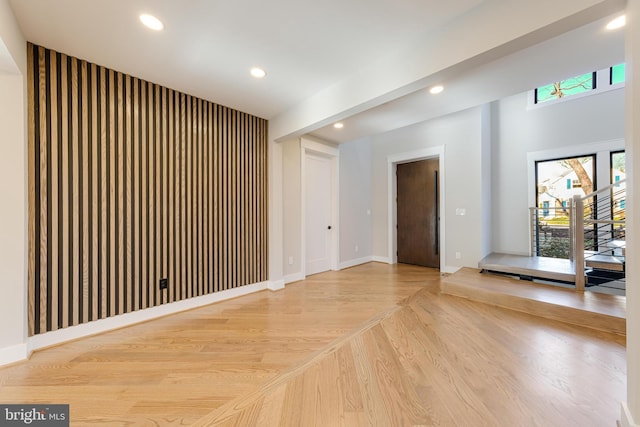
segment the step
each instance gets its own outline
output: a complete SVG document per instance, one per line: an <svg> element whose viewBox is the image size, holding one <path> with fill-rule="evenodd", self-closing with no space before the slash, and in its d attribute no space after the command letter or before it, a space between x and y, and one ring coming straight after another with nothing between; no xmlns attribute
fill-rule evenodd
<svg viewBox="0 0 640 427"><path fill-rule="evenodd" d="M492 305L558 321L620 335L626 335L626 297L588 292L580 292L570 289L526 281L522 281L509 277L483 273L478 269L464 267L455 273L442 278L441 289L442 293Z"/></svg>
<svg viewBox="0 0 640 427"><path fill-rule="evenodd" d="M567 259L563 259L546 257L528 256L497 253L492 253L478 263L478 267L485 270L544 279L575 283L575 268L573 262Z"/></svg>
<svg viewBox="0 0 640 427"><path fill-rule="evenodd" d="M617 271L621 272L625 270L624 262L618 257L610 255L598 254L589 255L585 254L585 265L590 268L602 270Z"/></svg>

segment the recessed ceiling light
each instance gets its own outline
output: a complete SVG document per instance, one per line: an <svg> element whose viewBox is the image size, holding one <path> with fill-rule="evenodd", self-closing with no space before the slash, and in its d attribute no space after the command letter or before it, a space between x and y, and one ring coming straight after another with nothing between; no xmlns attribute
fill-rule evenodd
<svg viewBox="0 0 640 427"><path fill-rule="evenodd" d="M338 129L342 129L344 126L344 124L340 122L333 124L334 128Z"/></svg>
<svg viewBox="0 0 640 427"><path fill-rule="evenodd" d="M141 14L139 17L140 21L147 27L153 30L158 31L162 30L164 27L163 23L157 18L154 16L147 14Z"/></svg>
<svg viewBox="0 0 640 427"><path fill-rule="evenodd" d="M621 28L625 26L626 22L626 17L627 16L623 15L614 19L607 24L606 28L609 30L613 30Z"/></svg>
<svg viewBox="0 0 640 427"><path fill-rule="evenodd" d="M253 67L250 72L253 77L258 78L262 78L266 76L266 72L262 69L257 67Z"/></svg>
<svg viewBox="0 0 640 427"><path fill-rule="evenodd" d="M434 95L437 94L441 93L444 89L445 88L441 85L437 85L430 88L429 92Z"/></svg>

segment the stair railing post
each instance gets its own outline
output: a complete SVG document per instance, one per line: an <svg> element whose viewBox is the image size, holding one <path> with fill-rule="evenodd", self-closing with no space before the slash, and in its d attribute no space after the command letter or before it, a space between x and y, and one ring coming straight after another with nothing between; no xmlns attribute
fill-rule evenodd
<svg viewBox="0 0 640 427"><path fill-rule="evenodd" d="M575 261L575 213L576 211L571 203L568 209L569 209L569 226L568 230L569 250L568 257L571 262Z"/></svg>
<svg viewBox="0 0 640 427"><path fill-rule="evenodd" d="M584 291L585 289L584 249L584 203L580 195L575 195L573 199L573 210L574 222L573 220L574 229L573 234L575 242L574 249L575 283L576 291Z"/></svg>
<svg viewBox="0 0 640 427"><path fill-rule="evenodd" d="M539 247L539 212L537 208L530 208L530 237L531 241L530 250L530 256L536 256L538 255L537 251Z"/></svg>

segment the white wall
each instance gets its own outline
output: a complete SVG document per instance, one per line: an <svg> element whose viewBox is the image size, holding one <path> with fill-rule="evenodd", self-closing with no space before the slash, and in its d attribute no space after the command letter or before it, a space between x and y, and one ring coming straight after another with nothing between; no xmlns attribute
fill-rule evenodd
<svg viewBox="0 0 640 427"><path fill-rule="evenodd" d="M298 280L302 271L301 260L301 186L302 179L301 174L301 151L299 139L294 139L281 143L283 156L283 208L284 236L283 240L284 244L283 252L284 270L285 281ZM289 265L289 259L293 261Z"/></svg>
<svg viewBox="0 0 640 427"><path fill-rule="evenodd" d="M638 221L640 209L640 200L637 196L640 185L640 154L640 122L638 118L640 114L640 1L629 1L627 9L626 52L627 73L626 102L626 115L627 179L631 182L627 187L629 194L627 206L629 210L627 226L627 281L630 285L627 289L627 395L628 411L624 404L620 420L622 427L630 427L634 424L640 426L640 290L637 286L640 282L640 225Z"/></svg>
<svg viewBox="0 0 640 427"><path fill-rule="evenodd" d="M27 353L27 236L26 232L27 216L27 200L26 196L27 174L26 113L26 85L22 73L26 73L26 43L19 30L12 12L7 2L3 0L0 4L0 42L7 48L4 52L9 54L8 63L15 65L9 74L0 74L0 199L2 203L0 211L0 288L2 295L0 299L0 365L23 359Z"/></svg>
<svg viewBox="0 0 640 427"><path fill-rule="evenodd" d="M493 251L493 199L492 174L493 170L492 151L492 127L491 104L484 104L481 108L481 207L482 205L481 214L482 216L481 259L488 255Z"/></svg>
<svg viewBox="0 0 640 427"><path fill-rule="evenodd" d="M432 120L380 135L372 137L372 223L373 233L372 237L373 253L375 257L388 258L392 255L388 253L388 232L387 157L430 147L445 146L445 164L441 176L445 184L445 232L446 246L444 255L446 270L464 266L475 267L482 256L482 224L481 179L482 108L478 107ZM457 208L466 208L466 215L460 217L455 214ZM460 252L461 258L455 259L455 252Z"/></svg>
<svg viewBox="0 0 640 427"><path fill-rule="evenodd" d="M552 150L562 147L587 145L624 138L624 90L615 90L527 110L527 93L518 94L492 103L492 183L494 203L493 218L493 251L503 253L528 254L529 248L528 210L530 185L527 168L527 153L545 150Z"/></svg>
<svg viewBox="0 0 640 427"><path fill-rule="evenodd" d="M0 287L2 294L0 301L0 364L24 358L26 351L25 343L27 334L27 301L26 297L27 265L26 251L27 243L26 228L27 216L26 191L26 147L24 123L23 80L21 75L13 76L0 75L0 147L2 147L0 157L0 199L2 203L0 219Z"/></svg>
<svg viewBox="0 0 640 427"><path fill-rule="evenodd" d="M371 173L372 150L370 140L364 139L340 145L340 197L339 201L340 207L340 265L344 266L367 260L372 256L371 221L371 204L372 200Z"/></svg>

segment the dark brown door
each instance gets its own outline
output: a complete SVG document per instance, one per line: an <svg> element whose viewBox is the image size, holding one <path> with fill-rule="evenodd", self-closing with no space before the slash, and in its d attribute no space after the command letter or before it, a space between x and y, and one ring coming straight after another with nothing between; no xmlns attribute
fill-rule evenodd
<svg viewBox="0 0 640 427"><path fill-rule="evenodd" d="M397 234L398 262L436 268L439 268L440 261L439 252L439 196L438 192L439 180L439 159L430 159L397 165Z"/></svg>

